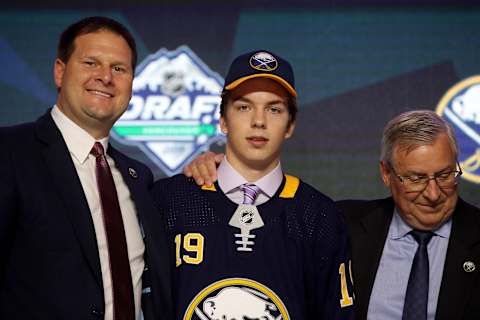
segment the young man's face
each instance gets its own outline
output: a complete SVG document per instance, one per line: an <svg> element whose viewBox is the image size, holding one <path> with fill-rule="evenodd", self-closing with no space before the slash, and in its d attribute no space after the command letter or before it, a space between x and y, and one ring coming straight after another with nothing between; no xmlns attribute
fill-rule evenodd
<svg viewBox="0 0 480 320"><path fill-rule="evenodd" d="M97 139L106 136L114 123L126 109L131 98L133 75L131 62L132 58L132 52L125 39L114 33L107 31L99 31L78 36L74 42L74 50L70 58L66 63L57 58L55 64L54 73L56 85L60 89L57 104L64 114Z"/></svg>
<svg viewBox="0 0 480 320"><path fill-rule="evenodd" d="M241 84L231 92L230 97L226 105L225 114L220 120L222 131L227 134L227 142L226 155L229 162L239 171L248 170L254 170L268 173L278 164L281 148L283 141L292 135L294 128L294 123L290 123L290 118L288 110L288 94L282 86L273 80L264 78L253 78Z"/></svg>

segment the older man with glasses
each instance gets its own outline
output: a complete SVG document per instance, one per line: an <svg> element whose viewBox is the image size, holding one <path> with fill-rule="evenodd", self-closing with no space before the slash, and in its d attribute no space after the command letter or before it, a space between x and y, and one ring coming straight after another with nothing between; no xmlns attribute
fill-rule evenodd
<svg viewBox="0 0 480 320"><path fill-rule="evenodd" d="M432 111L412 111L401 114L390 121L383 130L380 171L384 183L391 193L389 198L370 201L347 200L338 202L339 207L344 211L352 243L352 265L356 297L357 319L387 320L480 319L480 279L476 264L480 264L480 210L459 198L457 190L458 179L462 172L457 160L458 152L455 136L450 125Z"/></svg>

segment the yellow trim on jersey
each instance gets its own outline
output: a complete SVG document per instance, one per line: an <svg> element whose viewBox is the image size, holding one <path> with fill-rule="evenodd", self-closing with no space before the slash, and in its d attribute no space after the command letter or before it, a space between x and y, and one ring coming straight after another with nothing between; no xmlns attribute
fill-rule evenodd
<svg viewBox="0 0 480 320"><path fill-rule="evenodd" d="M296 192L298 189L300 182L299 178L285 174L285 178L286 178L285 184L281 193L279 196L281 198L292 198L295 196ZM206 185L202 185L201 189L203 190L210 191L217 191L215 185L210 186L210 187Z"/></svg>
<svg viewBox="0 0 480 320"><path fill-rule="evenodd" d="M212 184L211 186L208 186L204 184L204 186L203 184L201 188L202 190L213 191L217 191L215 187L216 186Z"/></svg>
<svg viewBox="0 0 480 320"><path fill-rule="evenodd" d="M293 176L287 175L285 175L286 181L283 189L280 195L278 196L281 198L292 198L295 196L296 192L298 189L300 182L299 178Z"/></svg>

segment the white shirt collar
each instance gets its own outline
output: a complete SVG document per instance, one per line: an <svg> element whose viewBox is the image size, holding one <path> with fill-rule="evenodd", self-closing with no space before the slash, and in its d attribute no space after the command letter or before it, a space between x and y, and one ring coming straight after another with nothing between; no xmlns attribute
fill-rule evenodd
<svg viewBox="0 0 480 320"><path fill-rule="evenodd" d="M248 181L236 170L231 165L225 157L220 164L217 171L218 173L218 182L220 187L224 193L228 193L237 189L243 184L248 183ZM267 174L258 180L250 183L254 184L261 189L260 190L271 198L276 192L280 186L282 182L283 178L283 174L280 161L277 166Z"/></svg>
<svg viewBox="0 0 480 320"><path fill-rule="evenodd" d="M87 132L70 119L55 105L51 111L51 115L56 125L60 131L67 146L70 152L81 164L85 162L94 144L97 140L94 138ZM105 152L107 151L109 138L108 136L97 141L104 147Z"/></svg>

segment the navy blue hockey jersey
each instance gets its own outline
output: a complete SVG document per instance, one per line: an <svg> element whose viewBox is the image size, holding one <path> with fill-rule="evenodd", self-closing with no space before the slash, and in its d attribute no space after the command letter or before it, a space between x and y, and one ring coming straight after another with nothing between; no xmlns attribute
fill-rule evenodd
<svg viewBox="0 0 480 320"><path fill-rule="evenodd" d="M247 207L232 218L239 205L227 198L217 185L209 188L197 186L192 179L179 175L161 180L154 185L153 195L159 209L163 215L175 264L172 282L176 319L194 320L242 320L265 319L288 320L353 319L353 295L350 266L350 255L346 232L341 216L330 199L299 179L286 175L277 193L269 201L256 207Z"/></svg>

